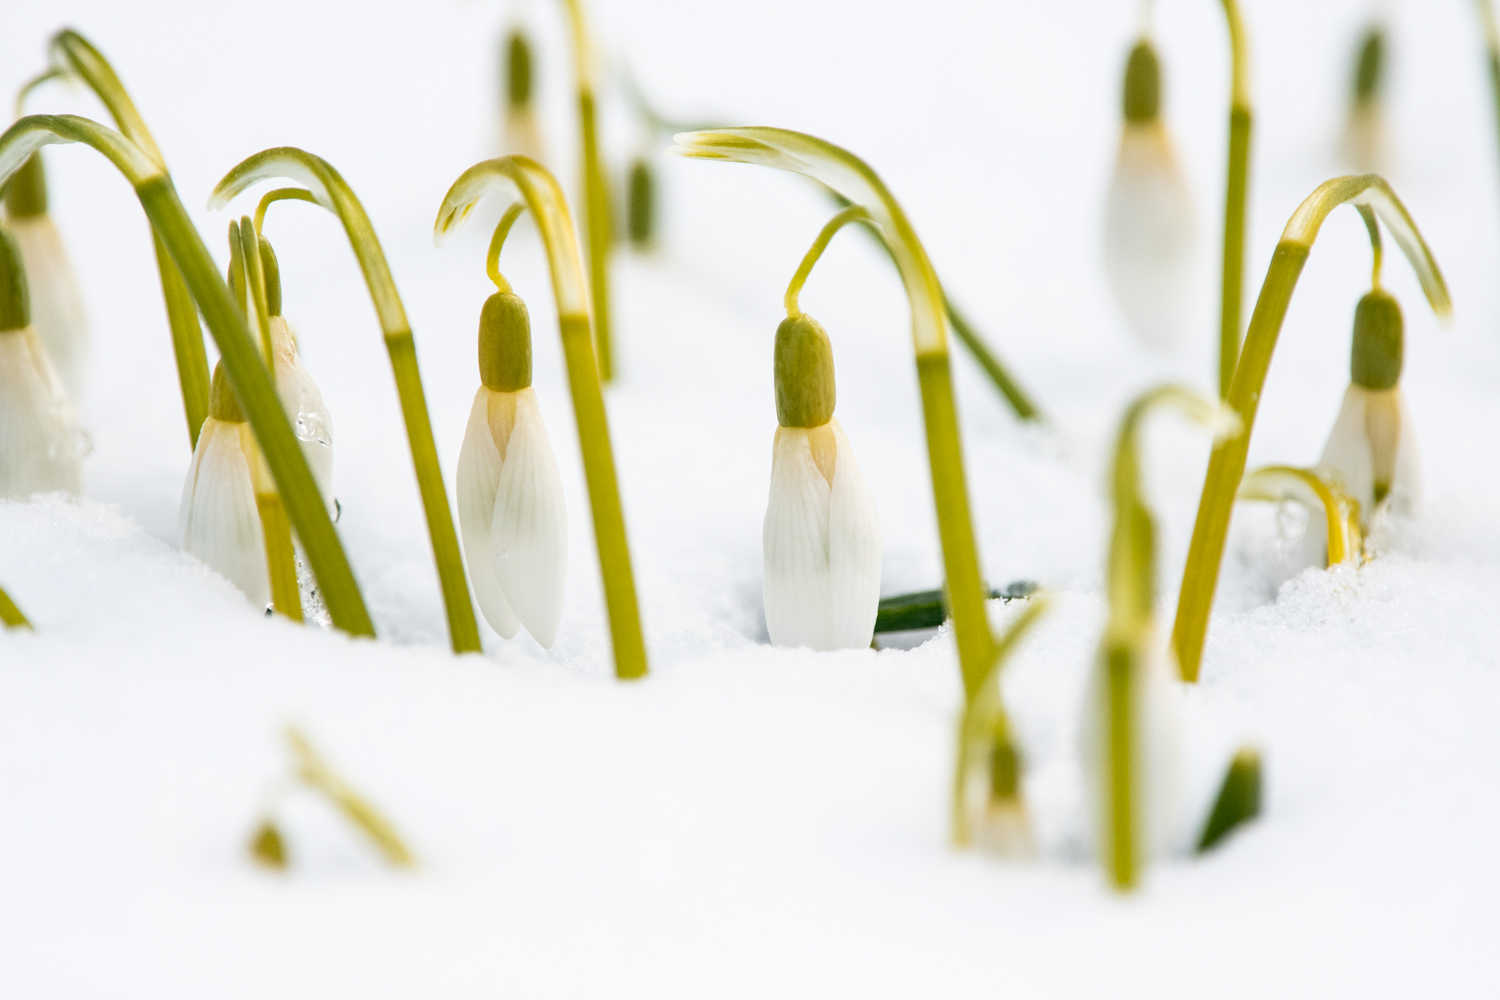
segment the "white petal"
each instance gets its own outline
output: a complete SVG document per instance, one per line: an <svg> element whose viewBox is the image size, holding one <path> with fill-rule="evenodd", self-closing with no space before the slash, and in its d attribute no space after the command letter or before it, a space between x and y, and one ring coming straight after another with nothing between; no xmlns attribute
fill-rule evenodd
<svg viewBox="0 0 1500 1000"><path fill-rule="evenodd" d="M1361 516L1367 523L1373 512L1374 502L1373 468L1371 446L1366 430L1365 414L1369 391L1351 382L1347 389L1340 410L1319 461L1319 468L1341 483L1347 493L1360 503Z"/></svg>
<svg viewBox="0 0 1500 1000"><path fill-rule="evenodd" d="M8 224L20 247L30 289L31 321L46 348L49 357L71 398L81 399L87 372L89 341L88 323L76 277L58 231L48 215L11 219Z"/></svg>
<svg viewBox="0 0 1500 1000"><path fill-rule="evenodd" d="M22 497L41 492L62 491L74 494L81 493L81 457L86 448L86 440L77 424L73 408L53 370L35 329L29 328L0 332L0 498Z"/></svg>
<svg viewBox="0 0 1500 1000"><path fill-rule="evenodd" d="M1148 125L1127 125L1122 136L1116 170L1110 186L1106 208L1105 265L1116 298L1132 330L1145 342L1160 349L1176 345L1186 332L1192 300L1192 266L1195 248L1194 217L1189 190L1164 129L1159 122Z"/></svg>
<svg viewBox="0 0 1500 1000"><path fill-rule="evenodd" d="M853 450L839 422L835 418L831 423L837 442L836 462L830 501L829 546L832 593L832 641L835 648L868 648L872 640L879 602L882 538L880 521L873 497L855 459Z"/></svg>
<svg viewBox="0 0 1500 1000"><path fill-rule="evenodd" d="M774 645L826 650L835 648L829 541L831 487L813 460L808 429L778 427L773 445L773 463L769 500L763 528L764 578L764 603L769 636Z"/></svg>
<svg viewBox="0 0 1500 1000"><path fill-rule="evenodd" d="M485 618L498 634L507 639L513 638L521 625L496 577L491 549L491 526L494 514L496 493L501 473L501 459L492 435L488 418L488 401L493 392L482 386L476 392L458 462L456 492L460 530L471 584L478 604Z"/></svg>
<svg viewBox="0 0 1500 1000"><path fill-rule="evenodd" d="M210 416L203 424L184 487L179 514L183 548L236 585L259 608L269 603L270 593L264 538L245 450L253 444L248 424L223 422Z"/></svg>
<svg viewBox="0 0 1500 1000"><path fill-rule="evenodd" d="M1398 386L1396 390L1400 422L1400 430L1394 475L1388 500L1393 510L1409 516L1414 515L1420 511L1423 499L1422 478L1420 468L1420 455L1416 440L1410 410L1404 393Z"/></svg>
<svg viewBox="0 0 1500 1000"><path fill-rule="evenodd" d="M312 471L320 492L331 515L336 513L332 483L333 457L333 437L332 418L312 377L301 364L295 341L283 316L274 316L270 320L277 392Z"/></svg>
<svg viewBox="0 0 1500 1000"><path fill-rule="evenodd" d="M533 389L528 387L515 393L515 418L501 465L494 506L491 539L495 575L519 621L540 645L547 649L553 644L561 616L565 589L567 545L566 514L561 479Z"/></svg>

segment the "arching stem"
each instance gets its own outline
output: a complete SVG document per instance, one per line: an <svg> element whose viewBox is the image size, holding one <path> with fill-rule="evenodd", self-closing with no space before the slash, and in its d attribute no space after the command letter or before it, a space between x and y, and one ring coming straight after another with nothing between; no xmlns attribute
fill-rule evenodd
<svg viewBox="0 0 1500 1000"><path fill-rule="evenodd" d="M219 182L210 198L210 208L221 208L240 192L263 179L286 177L307 184L311 199L336 215L343 225L365 279L382 328L395 379L445 605L452 649L456 653L481 651L479 633L430 422L410 327L378 238L358 198L337 171L322 158L291 146L264 150L239 163Z"/></svg>
<svg viewBox="0 0 1500 1000"><path fill-rule="evenodd" d="M287 200L296 200L316 204L316 200L307 189L289 187L276 189L266 193L260 200L254 214L254 228L258 235L262 230L266 213L270 205L278 201Z"/></svg>
<svg viewBox="0 0 1500 1000"><path fill-rule="evenodd" d="M486 263L487 274L500 292L507 293L511 291L511 285L499 270L499 258L504 243L514 223L525 209L525 203L515 203L506 209L496 227L489 246Z"/></svg>
<svg viewBox="0 0 1500 1000"><path fill-rule="evenodd" d="M850 205L834 216L822 229L801 262L786 291L784 301L788 316L793 318L802 315L798 304L798 296L813 268L824 252L835 234L845 225L852 221L870 221L870 213L861 205Z"/></svg>
<svg viewBox="0 0 1500 1000"><path fill-rule="evenodd" d="M1388 184L1377 175L1340 177L1324 183L1301 204L1285 227L1257 301L1227 402L1242 421L1243 434L1218 443L1212 451L1181 586L1173 637L1183 680L1196 683L1234 502L1245 467L1251 435L1269 366L1294 289L1323 221L1334 208L1346 202L1370 206L1385 224L1417 274L1428 301L1439 317L1446 317L1452 308L1447 289L1437 265L1411 218Z"/></svg>
<svg viewBox="0 0 1500 1000"><path fill-rule="evenodd" d="M623 514L590 322L589 301L571 217L560 185L548 170L526 157L510 156L480 162L463 173L447 192L437 216L433 240L440 247L448 235L462 226L469 212L485 194L494 193L510 204L523 203L537 222L547 254L589 496L617 675L621 680L644 677L648 667Z"/></svg>

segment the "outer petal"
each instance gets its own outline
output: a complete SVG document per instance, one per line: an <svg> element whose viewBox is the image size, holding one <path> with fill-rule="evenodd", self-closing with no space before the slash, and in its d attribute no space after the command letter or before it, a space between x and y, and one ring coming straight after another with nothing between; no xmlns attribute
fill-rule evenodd
<svg viewBox="0 0 1500 1000"><path fill-rule="evenodd" d="M74 494L81 493L81 456L87 449L86 438L77 424L74 411L51 366L41 342L33 327L0 333L0 497L22 497L40 492L63 491Z"/></svg>
<svg viewBox="0 0 1500 1000"><path fill-rule="evenodd" d="M1366 430L1365 412L1369 391L1358 385L1351 383L1347 389L1340 410L1319 461L1319 467L1340 481L1346 491L1360 503L1362 517L1367 523L1373 512L1374 504L1374 485L1371 447Z"/></svg>
<svg viewBox="0 0 1500 1000"><path fill-rule="evenodd" d="M32 321L60 378L72 400L81 399L87 372L89 337L87 318L76 277L58 231L48 214L15 219L7 223L20 247L29 282Z"/></svg>
<svg viewBox="0 0 1500 1000"><path fill-rule="evenodd" d="M490 390L481 385L475 396L460 453L457 471L457 501L460 529L469 575L481 612L494 630L505 639L513 638L521 625L495 574L491 543L491 528L494 515L496 493L501 473L501 458L493 438L487 416Z"/></svg>
<svg viewBox="0 0 1500 1000"><path fill-rule="evenodd" d="M1413 515L1420 510L1423 498L1422 479L1420 468L1420 457L1409 407L1403 391L1398 386L1396 390L1400 419L1400 430L1395 469L1389 500L1393 510L1406 515Z"/></svg>
<svg viewBox="0 0 1500 1000"><path fill-rule="evenodd" d="M1148 125L1127 125L1122 136L1115 173L1109 190L1106 210L1105 263L1114 293L1133 331L1147 343L1160 349L1177 345L1185 334L1192 293L1192 262L1195 248L1194 217L1190 194L1163 126L1159 122Z"/></svg>
<svg viewBox="0 0 1500 1000"><path fill-rule="evenodd" d="M495 576L520 622L543 648L550 648L555 638L562 611L566 579L567 538L566 513L561 480L533 389L529 387L516 392L515 419L501 465L494 504L491 539Z"/></svg>
<svg viewBox="0 0 1500 1000"><path fill-rule="evenodd" d="M770 492L763 533L764 567L764 601L768 630L773 644L790 647L805 646L819 651L836 648L833 624L832 578L829 557L829 527L832 488L814 463L807 429L778 427L773 446L773 463Z"/></svg>
<svg viewBox="0 0 1500 1000"><path fill-rule="evenodd" d="M830 498L829 550L832 591L832 640L835 648L868 648L873 638L873 630L878 610L881 573L882 531L874 499L855 459L853 450L839 422L835 418L831 423L837 443L836 463Z"/></svg>
<svg viewBox="0 0 1500 1000"><path fill-rule="evenodd" d="M183 548L236 585L257 607L264 607L271 600L263 532L252 483L246 449L254 444L248 424L223 422L210 416L203 424L184 487L179 514Z"/></svg>
<svg viewBox="0 0 1500 1000"><path fill-rule="evenodd" d="M295 341L284 317L274 316L270 321L277 392L331 515L336 513L332 486L333 452L332 418L313 379L301 364Z"/></svg>

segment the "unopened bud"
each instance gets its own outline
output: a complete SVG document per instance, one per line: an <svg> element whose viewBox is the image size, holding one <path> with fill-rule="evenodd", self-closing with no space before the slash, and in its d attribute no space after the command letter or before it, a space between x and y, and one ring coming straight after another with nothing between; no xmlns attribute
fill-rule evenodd
<svg viewBox="0 0 1500 1000"><path fill-rule="evenodd" d="M1351 381L1367 389L1386 390L1396 386L1402 372L1404 348L1404 321L1399 305L1393 296L1377 288L1361 298L1356 309L1351 356Z"/></svg>
<svg viewBox="0 0 1500 1000"><path fill-rule="evenodd" d="M13 234L7 229L0 227L0 331L23 329L31 325L30 312L29 288L20 248Z"/></svg>
<svg viewBox="0 0 1500 1000"><path fill-rule="evenodd" d="M528 310L523 300L512 292L497 292L486 300L481 313L478 342L478 356L481 380L485 387L495 392L515 392L530 386L532 381L532 349Z"/></svg>
<svg viewBox="0 0 1500 1000"><path fill-rule="evenodd" d="M267 239L261 235L259 239L259 251L262 263L268 315L279 316L282 312L282 300L278 261L273 248Z"/></svg>
<svg viewBox="0 0 1500 1000"><path fill-rule="evenodd" d="M284 838L271 820L265 820L253 833L249 847L252 858L259 864L279 870L287 868L288 858Z"/></svg>
<svg viewBox="0 0 1500 1000"><path fill-rule="evenodd" d="M631 243L638 248L648 248L654 240L655 220L655 184L649 161L638 158L632 165L629 176L628 199L628 232Z"/></svg>
<svg viewBox="0 0 1500 1000"><path fill-rule="evenodd" d="M1356 104L1369 104L1379 99L1384 78L1385 62L1385 39L1383 29L1378 26L1371 26L1361 40L1357 56L1353 86L1353 98Z"/></svg>
<svg viewBox="0 0 1500 1000"><path fill-rule="evenodd" d="M1143 39L1132 49L1127 62L1123 91L1123 114L1128 123L1148 123L1155 120L1159 114L1161 85L1159 60L1150 42Z"/></svg>
<svg viewBox="0 0 1500 1000"><path fill-rule="evenodd" d="M219 421L234 423L244 422L245 418L234 391L225 374L222 362L216 364L211 383L210 416Z"/></svg>
<svg viewBox="0 0 1500 1000"><path fill-rule="evenodd" d="M507 41L506 72L506 81L508 102L513 107L525 106L530 102L533 88L533 72L531 48L523 32L518 29L512 31Z"/></svg>
<svg viewBox="0 0 1500 1000"><path fill-rule="evenodd" d="M33 217L43 215L47 212L47 192L45 172L40 151L32 154L6 185L4 193L5 206L9 217L13 219Z"/></svg>
<svg viewBox="0 0 1500 1000"><path fill-rule="evenodd" d="M1020 789L1021 760L1018 751L1013 742L1005 740L996 742L991 752L989 770L990 794L992 800L1009 800L1018 798Z"/></svg>
<svg viewBox="0 0 1500 1000"><path fill-rule="evenodd" d="M820 323L804 314L785 319L777 329L774 356L774 371L776 406L779 425L787 427L813 428L827 424L833 416L836 398L833 355L830 339Z"/></svg>

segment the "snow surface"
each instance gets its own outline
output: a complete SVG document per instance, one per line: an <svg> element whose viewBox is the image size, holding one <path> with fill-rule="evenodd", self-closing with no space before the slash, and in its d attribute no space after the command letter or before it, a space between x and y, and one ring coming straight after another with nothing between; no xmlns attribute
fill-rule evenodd
<svg viewBox="0 0 1500 1000"><path fill-rule="evenodd" d="M282 203L268 216L304 358L336 418L340 530L382 636L376 643L260 618L228 584L176 549L176 504L189 455L147 227L124 182L86 148L48 147L54 213L74 254L95 328L85 499L0 503L0 578L37 627L0 636L0 994L8 997L649 996L1495 996L1500 909L1499 540L1494 433L1500 418L1500 167L1477 19L1467 0L1392 3L1392 179L1446 270L1457 322L1439 329L1399 256L1386 269L1408 319L1406 386L1423 446L1430 508L1361 570L1300 570L1269 506L1239 509L1200 685L1182 693L1196 824L1235 745L1261 746L1269 779L1264 817L1208 856L1160 863L1135 898L1117 898L1083 852L1077 740L1083 685L1102 623L1106 451L1125 402L1168 377L1210 389L1228 67L1218 4L1163 0L1155 6L1168 115L1197 198L1203 254L1197 343L1177 358L1146 354L1128 337L1102 274L1102 206L1117 137L1118 77L1136 25L1134 2L857 5L788 0L733 5L594 0L598 31L668 115L799 128L841 143L874 164L906 207L948 287L1054 419L1049 432L1019 426L961 352L955 361L972 500L988 580L1038 579L1060 596L1008 669L1007 691L1030 765L1026 787L1042 848L1035 863L1007 863L947 847L946 801L959 690L952 640L944 633L914 648L819 654L768 647L760 601L760 538L775 421L769 364L784 284L831 208L806 181L757 168L659 159L667 226L660 256L616 258L618 381L607 397L652 665L648 681L615 683L553 307L535 232L523 221L502 263L534 316L536 385L572 508L568 603L554 651L486 634L486 656L453 658L379 328L341 230L314 206ZM63 24L80 28L112 59L154 131L188 206L221 261L229 215L201 210L211 185L246 154L296 144L329 158L359 193L382 239L411 317L450 491L475 369L487 215L439 253L429 231L447 185L495 143L497 37L514 11L494 3L217 5L59 0L9 5L0 39L0 94L41 68L45 38ZM839 236L801 298L834 338L844 424L883 514L885 593L934 587L941 576L904 300L887 263L862 235ZM1335 163L1349 59L1369 8L1356 0L1247 0L1257 112L1246 292L1254 294L1284 220ZM1356 213L1340 209L1324 228L1289 314L1257 423L1250 464L1315 461L1344 389L1352 306L1368 285L1368 248ZM280 813L295 863L285 876L254 867L244 845L289 764L279 728L293 720L410 840L420 867L395 874L316 799L292 796ZM1168 628L1209 442L1168 417L1147 435L1162 542L1162 629ZM554 5L532 0L545 125L561 177L576 176L564 28ZM604 108L612 157L661 148L613 101ZM105 116L87 92L50 84L28 107Z"/></svg>

